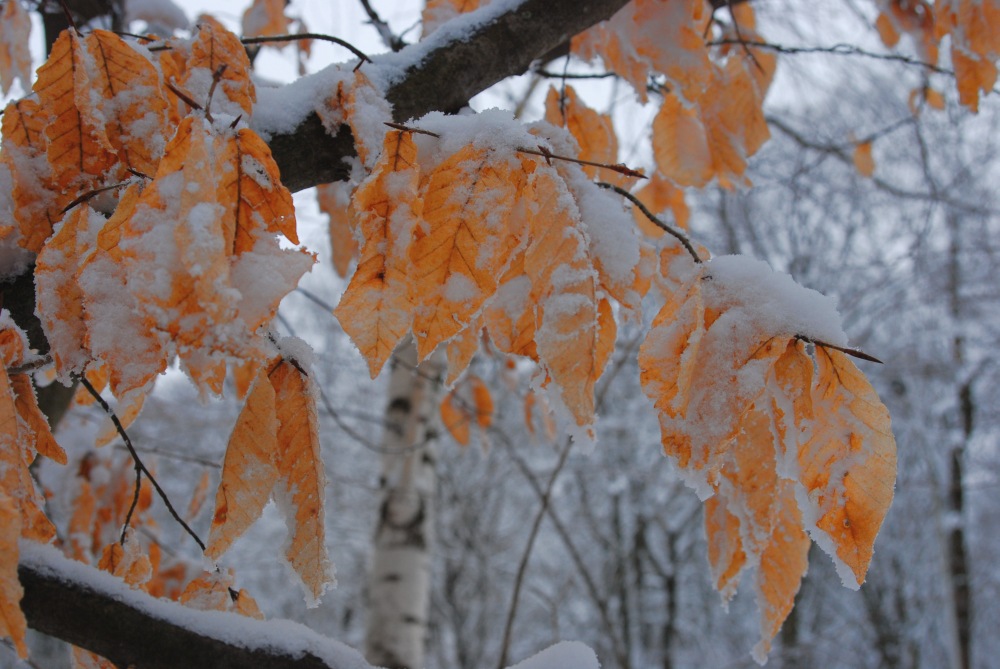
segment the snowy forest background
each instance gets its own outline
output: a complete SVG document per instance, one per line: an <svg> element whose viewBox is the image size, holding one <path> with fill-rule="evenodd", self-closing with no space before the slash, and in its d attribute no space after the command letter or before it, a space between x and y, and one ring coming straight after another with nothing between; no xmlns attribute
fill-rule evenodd
<svg viewBox="0 0 1000 669"><path fill-rule="evenodd" d="M749 163L750 190L689 192L692 235L717 253L748 253L836 300L853 344L886 362L860 364L891 412L900 458L895 500L881 533L866 584L857 593L842 587L827 557L815 552L796 604L770 655L770 667L960 667L963 634L969 637L970 667L987 668L1000 654L1000 580L1000 473L997 351L1000 347L998 105L987 95L977 116L956 106L948 77L904 62L830 53L784 56L767 106L773 139ZM635 354L643 330L624 331L609 370L598 384L598 445L589 453L526 429L523 408L528 377L492 358L478 357L472 367L493 389L497 420L478 442L463 450L444 431L438 443L439 486L428 668L495 667L517 575L536 516L544 514L521 585L509 658L519 660L559 640L577 639L591 645L607 668L755 667L749 653L759 634L750 591L741 592L725 611L709 581L700 503L661 454L656 418L639 388ZM323 261L281 306L280 330L307 340L317 352L317 372L330 404L320 413L328 480L328 536L339 583L318 609L306 610L292 574L280 561L284 527L272 508L225 559L268 616L298 619L325 635L361 648L365 621L365 576L376 514L386 375L369 382L365 364L330 313L345 285ZM216 483L222 456L240 405L231 397L201 405L185 377L174 372L163 378L130 434L176 500L187 500L206 470ZM850 43L881 54L868 2L755 1L762 34L779 45ZM623 161L635 168L649 161L648 112L635 104L630 88L600 80L573 83L591 105L617 119ZM368 52L385 50L357 2L292 1L288 13L302 15L310 30L342 37ZM474 108L518 108L525 119L539 118L550 79L533 82L530 75L503 83L473 101ZM75 406L56 434L73 458L91 450L101 409ZM325 223L309 190L296 195L302 241L325 261L330 253ZM256 60L261 78L285 82L297 76L293 50L264 49ZM946 110L911 112L906 97L928 79L949 98ZM418 22L420 3L373 2L399 33ZM875 137L875 178L859 175L850 157L854 140ZM198 562L197 550L166 517L155 541ZM35 637L36 666L58 667L67 655L54 642ZM345 56L318 44L307 68L314 71ZM92 457L120 460L123 476L130 471L125 451L110 445ZM235 1L216 16L238 31L242 7ZM10 648L0 646L0 666L21 667ZM207 504L193 525L206 532L212 516ZM954 612L965 596L971 616L967 624ZM965 555L968 581L956 568L957 553ZM69 497L51 500L56 514ZM562 59L547 69L562 72ZM574 62L569 72L589 71Z"/></svg>

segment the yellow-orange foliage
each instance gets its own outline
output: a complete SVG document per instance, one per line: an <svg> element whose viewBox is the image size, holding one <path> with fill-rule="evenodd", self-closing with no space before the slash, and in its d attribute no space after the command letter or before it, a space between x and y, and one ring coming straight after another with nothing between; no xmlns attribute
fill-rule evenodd
<svg viewBox="0 0 1000 669"><path fill-rule="evenodd" d="M410 231L420 207L417 192L419 173L416 158L416 146L409 132L395 131L386 134L384 149L371 176L359 187L351 201L352 217L364 240L357 268L335 312L339 321L355 343L368 363L372 377L376 376L396 346L406 334L412 318L413 304L409 286L412 279L404 262ZM393 186L391 196L387 190L390 180Z"/></svg>
<svg viewBox="0 0 1000 669"><path fill-rule="evenodd" d="M7 96L15 78L19 78L22 89L26 90L30 87L32 70L29 43L31 28L30 17L19 2L5 2L0 9L0 22L3 26L5 39L0 40L0 93Z"/></svg>
<svg viewBox="0 0 1000 669"><path fill-rule="evenodd" d="M302 580L312 598L318 599L333 578L325 547L324 508L325 475L319 450L318 422L310 379L297 362L278 357L261 369L233 431L227 450L206 554L213 559L220 557L260 514L272 495L282 503L291 540L286 553L288 560Z"/></svg>

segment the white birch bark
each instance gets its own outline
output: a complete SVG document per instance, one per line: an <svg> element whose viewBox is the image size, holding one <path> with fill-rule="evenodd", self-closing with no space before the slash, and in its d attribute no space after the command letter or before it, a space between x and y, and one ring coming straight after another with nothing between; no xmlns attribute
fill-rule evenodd
<svg viewBox="0 0 1000 669"><path fill-rule="evenodd" d="M423 669L427 635L431 579L431 547L433 542L434 503L436 494L435 447L443 365L436 353L416 369L416 350L407 340L393 358L386 413L388 425L383 440L381 510L374 537L371 571L369 575L365 654L369 662L390 669Z"/></svg>

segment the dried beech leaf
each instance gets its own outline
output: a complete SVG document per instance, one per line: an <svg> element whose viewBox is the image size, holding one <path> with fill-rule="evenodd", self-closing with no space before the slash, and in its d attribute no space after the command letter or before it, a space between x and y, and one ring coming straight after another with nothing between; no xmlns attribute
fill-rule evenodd
<svg viewBox="0 0 1000 669"><path fill-rule="evenodd" d="M20 658L27 659L28 651L25 640L26 622L20 606L23 591L18 576L18 559L19 555L18 540L21 534L21 516L18 512L16 501L0 489L0 636L11 639Z"/></svg>
<svg viewBox="0 0 1000 669"><path fill-rule="evenodd" d="M221 479L217 492L213 520L205 553L210 559L217 560L249 527L260 515L267 504L279 475L276 463L278 444L278 422L275 394L265 368L260 370L235 425L226 450Z"/></svg>
<svg viewBox="0 0 1000 669"><path fill-rule="evenodd" d="M410 285L413 279L407 267L407 248L419 209L417 190L419 178L415 144L409 132L395 131L386 134L384 149L371 176L359 186L351 202L354 221L365 241L356 270L334 313L367 362L373 379L380 371L391 353L409 330L413 308Z"/></svg>
<svg viewBox="0 0 1000 669"><path fill-rule="evenodd" d="M18 78L24 91L29 90L31 82L32 64L29 42L31 27L30 16L18 1L12 0L4 3L0 10L0 33L3 37L0 41L0 91L5 97L9 92L14 79Z"/></svg>
<svg viewBox="0 0 1000 669"><path fill-rule="evenodd" d="M310 386L313 381L295 364L284 360L268 375L275 392L276 411L279 423L277 432L278 446L276 462L279 478L279 486L285 487L282 495L278 497L284 510L291 539L285 554L293 568L302 580L312 600L316 602L333 580L332 567L327 554L325 543L324 507L326 478L321 457L314 392Z"/></svg>

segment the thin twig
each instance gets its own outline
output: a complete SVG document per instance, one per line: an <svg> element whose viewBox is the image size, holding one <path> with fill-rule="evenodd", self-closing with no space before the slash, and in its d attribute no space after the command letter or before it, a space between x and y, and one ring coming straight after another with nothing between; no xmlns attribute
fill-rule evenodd
<svg viewBox="0 0 1000 669"><path fill-rule="evenodd" d="M264 44L270 42L285 42L296 41L306 39L312 39L334 43L339 45L349 50L363 62L372 62L368 56L348 42L344 40L332 36L314 33L298 33L300 34L280 35L270 36L248 37L241 38L241 42L245 45L260 44Z"/></svg>
<svg viewBox="0 0 1000 669"><path fill-rule="evenodd" d="M384 122L385 125L398 130L431 136L437 138L441 138L440 134L430 131L405 125L405 124L393 122Z"/></svg>
<svg viewBox="0 0 1000 669"><path fill-rule="evenodd" d="M933 72L951 76L955 76L954 71L917 59L899 54L889 54L872 52L847 43L840 43L829 46L815 47L798 47L781 45L763 41L751 41L728 38L706 42L710 46L733 45L739 44L743 46L771 50L778 53L791 55L798 54L823 54L864 57L874 59L900 63L929 70Z"/></svg>
<svg viewBox="0 0 1000 669"><path fill-rule="evenodd" d="M191 96L177 87L171 82L165 82L166 87L170 90L190 107L199 111L203 109L200 104L193 100Z"/></svg>
<svg viewBox="0 0 1000 669"><path fill-rule="evenodd" d="M128 180L92 190L79 196L69 203L61 212L63 214L80 204L89 200L104 192L127 186L132 184L134 180L128 179Z"/></svg>
<svg viewBox="0 0 1000 669"><path fill-rule="evenodd" d="M137 474L137 490L136 495L138 495L138 484L140 473L148 478L165 504L170 514L195 541L204 552L206 546L198 536L181 517L174 508L167 495L142 461L118 417L107 402L86 378L81 374L78 378L81 383L111 419L118 433L122 438L134 462ZM122 544L124 541L125 528L127 529L135 503L133 499L133 506L129 511L122 534Z"/></svg>
<svg viewBox="0 0 1000 669"><path fill-rule="evenodd" d="M369 18L369 22L379 33L385 45L395 52L399 51L407 45L400 37L394 34L388 25L378 14L371 5L368 0L360 0Z"/></svg>
<svg viewBox="0 0 1000 669"><path fill-rule="evenodd" d="M210 123L214 121L211 114L210 109L215 91L225 71L228 67L226 63L222 63L213 73L212 78L212 82L209 89L205 106L205 117Z"/></svg>
<svg viewBox="0 0 1000 669"><path fill-rule="evenodd" d="M883 361L863 351L856 349L843 347L825 342L796 333L795 338L822 348L827 348L841 352L856 358L884 365Z"/></svg>
<svg viewBox="0 0 1000 669"><path fill-rule="evenodd" d="M686 234L661 220L656 216L635 196L626 190L616 185L605 182L597 182L596 185L600 187L612 190L632 202L649 220L669 234L673 236L683 245L687 252L691 255L695 262L700 264L704 261L697 253Z"/></svg>
<svg viewBox="0 0 1000 669"><path fill-rule="evenodd" d="M571 440L567 439L540 499L540 508L536 515L527 539L527 544L519 562L512 589L512 597L505 624L502 638L498 669L502 669L506 666L513 627L523 580L525 576L535 540L549 505L554 486L559 474L567 461L572 444Z"/></svg>
<svg viewBox="0 0 1000 669"><path fill-rule="evenodd" d="M515 148L519 152L534 155L543 156L548 163L553 159L606 169L631 177L643 179L648 179L641 171L635 170L621 163L617 164L607 164L559 155L553 153L543 146L540 145L537 149L532 149L521 147Z"/></svg>
<svg viewBox="0 0 1000 669"><path fill-rule="evenodd" d="M332 313L334 311L334 307L330 304L310 291L299 286L300 287L296 287L295 291L303 295L307 299L324 309Z"/></svg>
<svg viewBox="0 0 1000 669"><path fill-rule="evenodd" d="M535 71L535 74L543 78L562 79L601 79L619 76L615 72L592 73L555 73L542 69Z"/></svg>
<svg viewBox="0 0 1000 669"><path fill-rule="evenodd" d="M23 363L15 367L11 367L6 370L9 375L21 374L35 371L48 365L54 361L50 353L44 356L40 356Z"/></svg>

